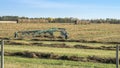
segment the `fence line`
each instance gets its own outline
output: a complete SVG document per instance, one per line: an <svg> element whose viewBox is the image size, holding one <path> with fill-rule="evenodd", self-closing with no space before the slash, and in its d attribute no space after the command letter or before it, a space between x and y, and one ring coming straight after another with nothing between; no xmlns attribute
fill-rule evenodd
<svg viewBox="0 0 120 68"><path fill-rule="evenodd" d="M1 48L1 68L4 68L4 40L1 40L1 44L0 42ZM119 68L119 45L116 45L116 68Z"/></svg>

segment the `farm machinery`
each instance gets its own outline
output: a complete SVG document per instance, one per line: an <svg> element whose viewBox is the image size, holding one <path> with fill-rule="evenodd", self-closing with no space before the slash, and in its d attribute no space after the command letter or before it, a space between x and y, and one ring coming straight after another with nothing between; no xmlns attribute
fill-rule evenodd
<svg viewBox="0 0 120 68"><path fill-rule="evenodd" d="M14 33L14 38L19 38L17 37L23 36L21 37L30 36L35 37L48 34L50 36L53 38L54 38L54 34L55 32L59 32L61 36L59 36L65 39L68 39L68 34L65 28L49 28L51 29L43 30L37 30L23 31L18 31Z"/></svg>

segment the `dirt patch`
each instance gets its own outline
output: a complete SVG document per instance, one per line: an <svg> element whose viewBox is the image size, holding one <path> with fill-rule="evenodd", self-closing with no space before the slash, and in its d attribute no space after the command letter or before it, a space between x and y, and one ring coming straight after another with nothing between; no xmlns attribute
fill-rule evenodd
<svg viewBox="0 0 120 68"><path fill-rule="evenodd" d="M57 55L53 53L48 53L34 52L30 52L27 51L23 52L13 52L15 53L5 52L6 57L7 56L18 56L32 58L41 58L50 59L63 60L77 61L88 62L92 62L105 63L110 63L115 64L116 62L115 63L115 58L107 58L95 56L82 57L72 56L63 55L61 56L62 55ZM120 60L119 59L119 61L120 61Z"/></svg>

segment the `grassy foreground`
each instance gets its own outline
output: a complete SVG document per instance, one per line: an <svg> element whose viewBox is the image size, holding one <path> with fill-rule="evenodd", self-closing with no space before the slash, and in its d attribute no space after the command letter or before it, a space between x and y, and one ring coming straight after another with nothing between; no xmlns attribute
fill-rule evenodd
<svg viewBox="0 0 120 68"><path fill-rule="evenodd" d="M115 65L113 64L107 64L97 63L83 62L70 61L58 60L44 59L34 59L28 58L16 57L12 57L8 56L6 57L5 55L5 68L115 68Z"/></svg>

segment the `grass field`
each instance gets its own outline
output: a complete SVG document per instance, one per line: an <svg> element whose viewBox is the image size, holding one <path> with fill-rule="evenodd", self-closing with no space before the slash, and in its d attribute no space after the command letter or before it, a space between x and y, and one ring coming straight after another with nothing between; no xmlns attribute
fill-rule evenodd
<svg viewBox="0 0 120 68"><path fill-rule="evenodd" d="M107 44L103 43L96 43L92 42L88 43L82 42L69 42L63 41L65 42L57 41L39 41L41 40L36 41L31 40L31 38L22 40L17 40L13 39L13 35L15 31L30 30L36 30L40 29L40 30L44 29L48 29L53 27L66 28L69 34L69 39L67 40L85 40L90 41L107 42L120 42L120 30L119 24L97 24L81 25L77 25L65 23L61 24L57 23L52 23L36 24L32 23L28 24L27 23L23 24L0 24L0 38L10 38L10 40L6 40L13 43L11 44L7 44L9 43L5 42L5 46L4 48L5 52L12 52L10 53L19 52L26 52L24 51L43 53L52 53L56 55L63 56L72 56L83 57L87 58L89 56L97 56L104 60L104 58L115 58L115 50L99 49L90 49L78 48L74 48L75 45L81 45L91 47L111 47L111 46L114 47L117 45L112 43ZM115 68L115 64L113 63L106 63L90 61L89 62L77 61L66 60L43 58L31 58L19 56L5 56L5 68ZM71 47L65 48L67 47L52 47L46 44L56 44L57 45L64 44ZM48 46L37 46L36 44L32 44L32 43L36 43L40 45L43 44L45 44ZM16 43L18 44L13 44Z"/></svg>
<svg viewBox="0 0 120 68"><path fill-rule="evenodd" d="M115 65L113 64L106 64L98 63L84 62L69 61L63 60L58 60L44 59L32 59L28 58L16 57L12 57L9 56L5 57L5 62L6 60L5 64L5 68L115 68Z"/></svg>
<svg viewBox="0 0 120 68"><path fill-rule="evenodd" d="M57 68L115 68L115 64L97 63L91 62L87 62L73 61L61 60L45 59L32 58L28 58L13 56L5 56L5 68L10 68L8 67L13 68L54 68L52 67ZM57 54L60 55L74 56L85 57L94 55L96 56L109 58L110 56L111 58L115 57L115 51L103 50L91 49L93 50L86 49L82 49L66 48L62 48L46 47L35 46L21 45L5 45L5 51L10 52L22 52L27 51L36 52L51 53Z"/></svg>
<svg viewBox="0 0 120 68"><path fill-rule="evenodd" d="M104 57L115 57L115 51L105 50L101 50L91 49L93 50L89 49L82 49L68 48L61 48L47 47L32 46L27 46L13 45L12 46L8 45L6 46L5 47L5 51L12 52L23 52L24 51L37 52L52 53L60 55L67 55L72 56L73 55L77 56L81 56L85 57L90 55L94 55Z"/></svg>
<svg viewBox="0 0 120 68"><path fill-rule="evenodd" d="M55 23L57 24L51 23L39 24L35 23L37 24L32 23L28 24L26 23L24 24L0 24L0 35L1 33L0 37L8 37L13 38L14 35L13 35L15 31L30 30L38 30L36 29L40 30L38 29L42 30L47 29L54 27L62 28L66 28L68 33L69 33L69 39L79 40L83 39L84 40L92 40L96 41L109 42L119 42L120 40L120 29L119 31L120 27L119 27L120 25L118 24L98 24L82 25L78 24L80 25L66 24L62 23L64 24Z"/></svg>

